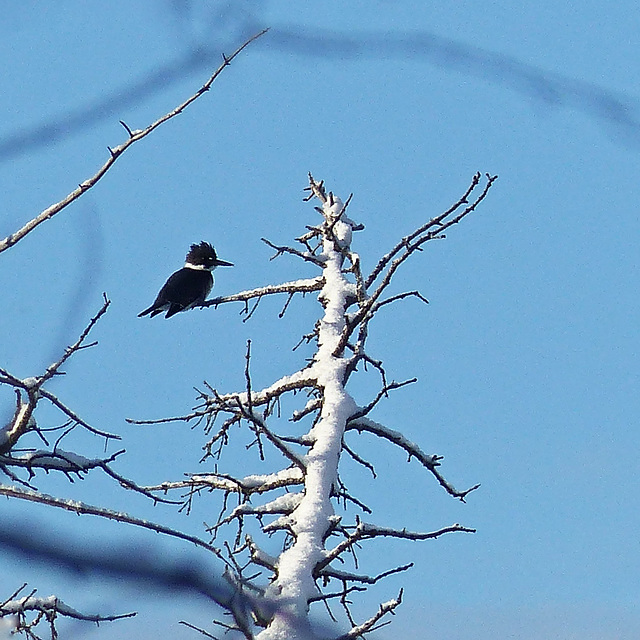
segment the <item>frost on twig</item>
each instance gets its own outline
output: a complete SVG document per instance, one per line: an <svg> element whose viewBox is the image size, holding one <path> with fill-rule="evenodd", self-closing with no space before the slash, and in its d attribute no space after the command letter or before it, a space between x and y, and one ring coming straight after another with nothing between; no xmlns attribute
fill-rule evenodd
<svg viewBox="0 0 640 640"><path fill-rule="evenodd" d="M399 268L431 240L444 238L444 232L478 207L497 177L476 174L466 192L454 205L397 242L366 275L362 270L362 260L352 247L353 234L365 227L346 216L347 205L309 175L308 200L318 200L321 219L296 240L301 247L291 247L264 240L275 252L273 259L287 254L319 269L317 277L253 289L207 301L203 307L242 301L246 320L253 315L260 298L287 294L281 317L294 295L316 292L320 307L319 319L298 344L314 345L313 353L299 370L259 389L251 378L251 346L248 342L244 365L245 388L225 393L206 383L198 393L198 402L190 413L174 418L130 421L148 424L169 421L184 421L202 425L207 436L202 462L214 465L214 471L186 474L184 478L145 488L151 492L182 491L183 508L189 510L195 497L214 491L221 495L221 509L207 528L212 537L223 541L229 560L226 579L242 593L257 594L251 624L244 613L226 628L240 630L246 637L264 640L311 637L308 613L313 602L326 607L338 600L351 628L341 638L358 638L380 626L400 603L402 594L385 604L368 620L359 624L351 615L348 596L388 576L411 568L408 563L372 576L360 570L357 554L365 541L376 539L430 540L455 532L473 533L474 529L457 524L423 532L363 522L357 512L371 513L363 500L348 489L343 479L342 453L377 477L373 464L363 455L356 440L346 441L352 432L365 433L404 452L408 460L415 460L449 495L463 501L477 487L458 490L441 472L442 455L428 454L398 431L371 418L378 404L400 389L418 380L389 381L384 365L365 350L371 323L379 310L408 299L429 302L419 290L388 294L389 287ZM255 450L260 464L269 464L269 472L235 475L221 470L226 450L244 431L247 450ZM370 367L379 378L379 387L369 400L358 404L346 387L353 373ZM269 537L280 536L281 548L275 551ZM352 524L343 521L354 511ZM342 504L346 515L335 512ZM280 419L284 410L289 422Z"/></svg>
<svg viewBox="0 0 640 640"><path fill-rule="evenodd" d="M41 633L39 626L48 627L51 640L56 640L59 636L56 627L56 623L59 617L64 617L82 621L88 621L96 623L118 620L135 616L135 612L112 615L88 614L82 613L74 609L55 596L39 597L34 589L24 595L20 595L27 589L28 585L24 584L12 594L4 602L0 602L0 637L5 637L3 630L7 632L6 637L10 635L25 634L26 637L35 639L41 637L36 632Z"/></svg>

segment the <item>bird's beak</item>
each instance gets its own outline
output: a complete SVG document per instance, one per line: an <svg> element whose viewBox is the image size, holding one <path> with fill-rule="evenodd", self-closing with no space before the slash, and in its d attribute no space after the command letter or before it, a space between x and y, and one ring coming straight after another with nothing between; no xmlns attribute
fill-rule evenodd
<svg viewBox="0 0 640 640"><path fill-rule="evenodd" d="M217 259L216 260L215 266L234 266L233 263Z"/></svg>

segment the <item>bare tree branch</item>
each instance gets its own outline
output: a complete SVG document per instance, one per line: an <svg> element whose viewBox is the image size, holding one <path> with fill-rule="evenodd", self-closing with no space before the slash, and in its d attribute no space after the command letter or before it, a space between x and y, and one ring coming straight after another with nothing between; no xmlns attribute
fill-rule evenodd
<svg viewBox="0 0 640 640"><path fill-rule="evenodd" d="M310 253L303 253L291 247L285 246L278 246L274 244L266 238L261 238L262 241L277 252L271 259L272 260L285 253L297 256L305 261L310 262L322 268L324 264L322 260Z"/></svg>
<svg viewBox="0 0 640 640"><path fill-rule="evenodd" d="M44 388L45 384L56 375L61 375L60 368L66 363L69 358L79 351L97 343L85 344L85 340L98 321L106 312L110 304L106 294L103 294L104 302L97 314L92 318L75 343L66 348L60 359L49 366L41 376L20 379L10 373L5 369L0 367L0 384L11 386L16 390L17 407L11 422L0 430L0 456L6 454L13 449L22 436L30 432L36 432L46 444L46 439L43 434L44 429L38 426L33 415L39 400L44 397L48 400L76 424L80 425L91 433L104 437L107 441L111 439L119 440L120 436L97 429L90 425L64 404L53 394ZM22 395L26 395L26 401L23 401Z"/></svg>
<svg viewBox="0 0 640 640"><path fill-rule="evenodd" d="M350 640L361 637L366 633L374 630L377 623L382 617L388 614L394 614L395 609L401 604L402 600L403 590L401 589L397 598L380 605L378 612L376 614L360 625L354 626L350 631L335 640Z"/></svg>
<svg viewBox="0 0 640 640"><path fill-rule="evenodd" d="M190 623L182 620L178 623L185 626L200 633L200 634L206 636L204 637L209 638L212 640L220 640L217 637L209 633L205 630Z"/></svg>
<svg viewBox="0 0 640 640"><path fill-rule="evenodd" d="M388 397L388 392L417 382L417 378L412 378L401 382L392 381L391 383L384 385L373 400L367 405L359 409L350 417L350 422L369 414L382 398Z"/></svg>
<svg viewBox="0 0 640 640"><path fill-rule="evenodd" d="M415 458L426 468L432 473L439 483L448 493L464 502L467 495L481 486L477 484L467 490L459 491L440 474L437 468L440 464L442 457L435 455L428 455L423 452L420 447L403 436L400 432L390 429L383 425L365 417L361 417L350 422L347 426L346 430L353 430L369 432L396 445L406 451L410 459Z"/></svg>
<svg viewBox="0 0 640 640"><path fill-rule="evenodd" d="M474 176L468 188L461 198L444 212L433 218L410 234L404 237L386 254L382 257L365 281L365 287L368 289L379 276L386 267L402 250L406 250L410 245L410 243L424 233L433 228L439 229L442 225L442 221L452 214L461 207L469 202L469 197L479 183L481 178L481 173L477 172Z"/></svg>
<svg viewBox="0 0 640 640"><path fill-rule="evenodd" d="M325 568L319 571L317 575L337 579L343 581L355 582L359 583L372 585L390 575L406 571L414 566L414 563L408 563L373 576L352 573L350 572L337 570L332 568Z"/></svg>
<svg viewBox="0 0 640 640"><path fill-rule="evenodd" d="M24 225L24 226L0 241L0 253L14 245L43 222L50 219L76 200L95 185L107 172L124 152L135 143L148 135L160 126L180 113L196 100L210 89L212 84L227 66L251 43L266 33L269 29L264 29L247 40L232 54L224 57L224 61L198 91L177 107L160 118L144 129L140 130L131 130L127 125L123 125L129 134L129 139L116 147L109 148L110 156L103 166L93 176L86 180L59 202L50 206Z"/></svg>
<svg viewBox="0 0 640 640"><path fill-rule="evenodd" d="M107 311L111 302L103 292L103 304L98 312L90 321L77 340L74 344L66 348L64 353L60 359L48 367L44 375L40 377L38 386L40 387L55 375L59 373L61 367L65 364L68 359L78 351L82 349L97 345L97 341L86 346L84 343L88 335L100 319Z"/></svg>
<svg viewBox="0 0 640 640"><path fill-rule="evenodd" d="M192 543L214 553L219 558L226 562L217 548L198 538L160 524L131 516L123 512L119 512L73 500L64 500L42 493L30 490L18 488L0 484L0 495L42 504L85 515L93 515L129 524L181 539Z"/></svg>
<svg viewBox="0 0 640 640"><path fill-rule="evenodd" d="M285 293L290 294L300 293L302 294L321 290L324 284L323 278L321 276L311 279L303 279L284 283L277 285L269 285L221 297L212 298L202 303L202 307L218 306L222 304L233 302L247 302L253 299L265 296Z"/></svg>
<svg viewBox="0 0 640 640"><path fill-rule="evenodd" d="M406 292L392 296L375 304L371 308L371 315L375 314L380 308L388 304L404 299L408 297L415 297L417 298L426 304L429 304L429 302L419 291L415 290L413 291Z"/></svg>
<svg viewBox="0 0 640 640"><path fill-rule="evenodd" d="M371 539L379 537L390 537L418 541L438 538L448 533L458 532L475 533L476 530L456 524L431 532L412 532L405 529L400 530L389 528L380 527L362 522L359 522L352 534L326 554L325 558L317 565L316 571L320 571L352 546L362 540Z"/></svg>
<svg viewBox="0 0 640 640"><path fill-rule="evenodd" d="M497 176L486 175L487 182L481 192L474 201L468 204L468 198L480 181L481 175L477 173L464 196L454 205L449 209L404 238L388 253L379 262L365 282L365 286L367 290L387 268L381 281L365 302L361 303L358 311L350 320L348 325L344 328L342 338L338 344L334 353L336 357L341 353L354 330L362 323L367 323L371 318L372 309L389 285L397 269L415 252L421 250L422 245L431 240L444 237L441 233L449 227L459 222L466 216L477 208L487 195ZM468 205L463 210L456 213L464 204Z"/></svg>

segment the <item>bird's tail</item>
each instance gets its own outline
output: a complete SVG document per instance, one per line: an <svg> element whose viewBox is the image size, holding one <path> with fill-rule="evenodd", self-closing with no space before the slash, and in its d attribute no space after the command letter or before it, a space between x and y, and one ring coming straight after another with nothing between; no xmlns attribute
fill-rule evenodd
<svg viewBox="0 0 640 640"><path fill-rule="evenodd" d="M151 317L162 311L155 309L154 305L153 305L148 308L140 313L139 313L137 317L142 317L151 314Z"/></svg>

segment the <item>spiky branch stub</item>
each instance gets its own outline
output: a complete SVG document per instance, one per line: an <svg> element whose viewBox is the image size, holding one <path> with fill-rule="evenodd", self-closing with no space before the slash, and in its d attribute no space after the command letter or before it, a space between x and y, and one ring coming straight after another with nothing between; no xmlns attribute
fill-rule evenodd
<svg viewBox="0 0 640 640"><path fill-rule="evenodd" d="M371 357L365 349L370 323L381 308L409 297L428 302L418 290L387 296L387 291L399 267L431 240L444 238L444 232L478 207L497 177L477 173L463 196L451 207L397 242L377 263L371 272L364 275L359 255L352 249L352 233L364 228L347 217L347 205L310 176L308 200L315 198L323 220L297 239L302 248L267 243L278 255L292 255L322 270L316 278L253 289L208 301L203 307L241 301L249 317L263 296L288 294L283 314L294 295L317 291L322 312L312 331L300 341L317 344L313 358L299 370L262 389L255 389L250 377L250 349L248 344L245 367L245 389L225 394L205 383L207 389L199 391L199 403L190 414L166 420L197 421L203 423L209 438L202 461L220 459L235 427L248 425L252 442L262 459L269 448L278 454L285 464L269 473L237 477L217 471L186 475L186 479L146 488L150 491L186 490L185 505L203 491L221 490L224 498L219 517L208 529L215 538L225 526L236 525L232 544L225 543L235 571L228 571L227 579L240 590L263 597L254 610L254 620L263 630L256 636L261 640L302 637L308 632L309 604L337 600L342 606L352 627L343 638L357 637L379 626L379 620L399 605L401 596L384 605L367 621L357 624L350 613L347 595L411 565L400 566L376 576L358 572L355 550L364 540L387 537L415 540L433 539L447 533L475 531L457 524L424 533L364 523L356 516L354 525L343 524L343 517L335 514L334 505L340 502L370 513L366 504L348 490L339 473L342 451L375 474L374 466L344 441L348 432L366 432L403 450L410 460L415 458L451 496L462 500L479 485L463 490L456 489L439 471L441 456L429 455L399 432L372 420L369 415L390 392L417 381L389 382L382 362ZM373 367L381 378L380 390L370 401L358 406L345 387L360 364ZM306 394L306 403L291 414L290 423L309 422L309 428L303 435L278 433L273 425L286 394ZM282 551L276 555L268 554L254 535L246 532L245 519L256 518L264 535L283 534ZM249 573L251 567L267 569L272 576L267 582ZM248 639L253 637L244 617L238 627ZM343 568L350 556L354 561L355 572ZM336 581L342 587L336 591L329 586ZM150 424L165 420L131 421Z"/></svg>

